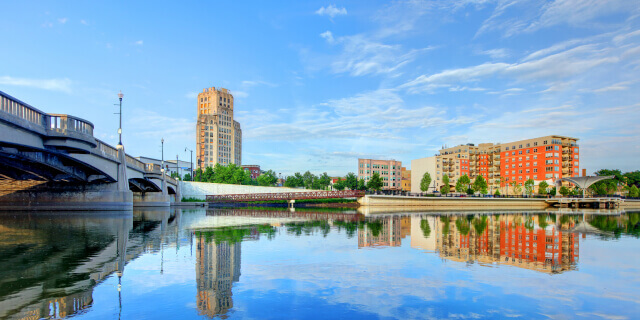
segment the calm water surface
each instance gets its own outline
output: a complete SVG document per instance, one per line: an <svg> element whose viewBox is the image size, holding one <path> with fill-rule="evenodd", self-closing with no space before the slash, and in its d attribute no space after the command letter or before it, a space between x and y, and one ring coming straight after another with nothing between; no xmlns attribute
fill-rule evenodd
<svg viewBox="0 0 640 320"><path fill-rule="evenodd" d="M300 210L295 212L272 210L197 210L158 209L119 213L5 213L0 215L0 319L79 318L101 319L212 318L297 319L320 318L479 319L640 319L640 213L596 214L592 212L499 212L388 213L365 216L352 212Z"/></svg>

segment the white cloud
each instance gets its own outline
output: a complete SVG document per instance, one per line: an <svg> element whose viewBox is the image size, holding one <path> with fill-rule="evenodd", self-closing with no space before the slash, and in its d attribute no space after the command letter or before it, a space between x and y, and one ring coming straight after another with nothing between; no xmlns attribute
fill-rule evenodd
<svg viewBox="0 0 640 320"><path fill-rule="evenodd" d="M69 93L71 92L71 87L72 81L66 78L58 79L40 79L18 78L7 76L0 76L0 84L5 85L18 86L29 87L48 90L53 91L59 91Z"/></svg>
<svg viewBox="0 0 640 320"><path fill-rule="evenodd" d="M492 31L501 31L507 37L526 32L534 32L544 28L560 25L566 25L583 28L600 27L604 25L615 25L615 22L607 22L601 18L611 17L620 13L636 13L640 12L637 2L633 0L560 0L542 3L538 0L519 0L515 1L499 1L490 17L486 19L477 32L476 36Z"/></svg>
<svg viewBox="0 0 640 320"><path fill-rule="evenodd" d="M499 48L501 49L493 49L489 50L479 51L480 54L488 55L489 56L493 59L503 59L509 57L510 55L508 50L503 48Z"/></svg>
<svg viewBox="0 0 640 320"><path fill-rule="evenodd" d="M331 32L332 31L326 31L322 33L321 32L320 37L321 37L325 39L328 43L332 44L336 41L335 40Z"/></svg>
<svg viewBox="0 0 640 320"><path fill-rule="evenodd" d="M60 24L64 24L69 20L66 18L59 18L58 21Z"/></svg>
<svg viewBox="0 0 640 320"><path fill-rule="evenodd" d="M83 19L84 20L80 20L80 23L84 25L88 25L88 22L87 21Z"/></svg>
<svg viewBox="0 0 640 320"><path fill-rule="evenodd" d="M247 87L259 86L260 85L271 87L276 87L279 85L270 82L259 80L246 80L241 82L241 85Z"/></svg>
<svg viewBox="0 0 640 320"><path fill-rule="evenodd" d="M142 46L144 44L143 41L144 40L139 40L133 43L138 46Z"/></svg>
<svg viewBox="0 0 640 320"><path fill-rule="evenodd" d="M320 15L326 15L332 18L339 15L347 15L347 11L345 7L339 8L332 4L326 7L322 7L315 12L315 14Z"/></svg>
<svg viewBox="0 0 640 320"><path fill-rule="evenodd" d="M631 83L631 82L626 81L628 82L621 82L608 86L599 89L593 90L593 92L600 93L604 92L617 91L621 91L628 90Z"/></svg>
<svg viewBox="0 0 640 320"><path fill-rule="evenodd" d="M342 54L332 60L331 67L334 73L348 73L354 76L359 76L371 74L380 74L396 72L401 67L411 62L420 54L429 50L433 49L433 47L407 50L400 45L390 45L374 41L363 35L348 36L340 37L334 41L343 46Z"/></svg>
<svg viewBox="0 0 640 320"><path fill-rule="evenodd" d="M626 55L632 49L621 52L621 48L612 47L605 44L586 44L558 52L556 52L568 44L563 44L559 46L555 46L539 51L528 56L521 62L515 63L485 63L474 66L446 70L430 75L422 75L402 85L401 88L407 88L411 93L424 92L430 92L434 89L434 85L452 85L477 81L488 77L514 79L519 81L556 83L561 80L583 75L588 71L603 64L615 64L623 60L638 55L634 52ZM540 57L551 52L555 54Z"/></svg>

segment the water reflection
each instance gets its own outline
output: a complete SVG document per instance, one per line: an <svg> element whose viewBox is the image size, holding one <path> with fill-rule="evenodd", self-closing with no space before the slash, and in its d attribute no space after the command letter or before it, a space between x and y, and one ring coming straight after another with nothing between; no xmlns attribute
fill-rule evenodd
<svg viewBox="0 0 640 320"><path fill-rule="evenodd" d="M93 304L93 288L108 276L115 273L121 276L125 263L125 253L132 222L130 217L105 213L92 215L42 213L36 214L21 213L13 215L0 215L0 318L36 319L49 317L62 318L80 312Z"/></svg>
<svg viewBox="0 0 640 320"><path fill-rule="evenodd" d="M95 308L112 318L135 311L136 306L122 307L136 296L135 288L126 287L127 267L131 284L131 272L136 270L135 277L144 277L138 270L157 270L162 278L188 273L194 277L184 282L192 291L179 294L190 302L194 313L208 318L233 316L234 303L248 298L237 292L239 283L255 280L256 270L250 263L242 281L243 253L255 263L256 248L268 241L277 240L280 250L286 251L298 237L326 238L327 249L343 244L364 256L380 251L398 255L400 247L413 248L403 254L439 257L441 261L463 267L473 265L504 267L540 275L577 274L580 257L580 237L590 236L602 240L618 239L625 235L640 237L640 213L593 214L586 212L482 212L396 213L365 216L354 211L288 210L191 210L147 209L118 215L109 213L69 214L17 213L0 216L0 318L24 319L59 318L84 314ZM104 293L117 301L115 305L96 298L96 287L114 286ZM315 268L313 263L302 261L310 266L304 270L314 277L321 277L325 272ZM155 297L159 302L175 296L160 285L154 285L164 292ZM338 267L350 261L332 261ZM179 256L184 258L177 270L176 262ZM135 260L139 269L129 267ZM136 318L136 313L129 313L129 318ZM158 258L144 261L150 255ZM292 273L289 282L297 279ZM144 278L139 282L153 282ZM360 266L368 266L360 260Z"/></svg>

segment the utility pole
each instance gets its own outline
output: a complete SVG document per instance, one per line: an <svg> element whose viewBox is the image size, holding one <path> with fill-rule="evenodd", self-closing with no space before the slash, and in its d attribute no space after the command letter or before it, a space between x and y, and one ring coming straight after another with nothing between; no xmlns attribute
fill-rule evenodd
<svg viewBox="0 0 640 320"><path fill-rule="evenodd" d="M164 140L165 139L161 138L161 158L162 156L161 161L161 172L164 172L164 152L163 150Z"/></svg>
<svg viewBox="0 0 640 320"><path fill-rule="evenodd" d="M179 159L177 154L176 157L176 170L178 179L180 179L179 168Z"/></svg>

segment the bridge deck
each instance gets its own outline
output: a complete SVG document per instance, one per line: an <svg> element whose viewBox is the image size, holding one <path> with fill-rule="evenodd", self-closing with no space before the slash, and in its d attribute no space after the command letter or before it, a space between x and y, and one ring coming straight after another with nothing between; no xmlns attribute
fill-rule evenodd
<svg viewBox="0 0 640 320"><path fill-rule="evenodd" d="M243 194L211 195L206 195L206 202L240 202L263 201L288 200L324 199L337 198L347 198L362 197L365 195L365 191L354 190L349 190L345 191L324 191L302 192L267 193Z"/></svg>

